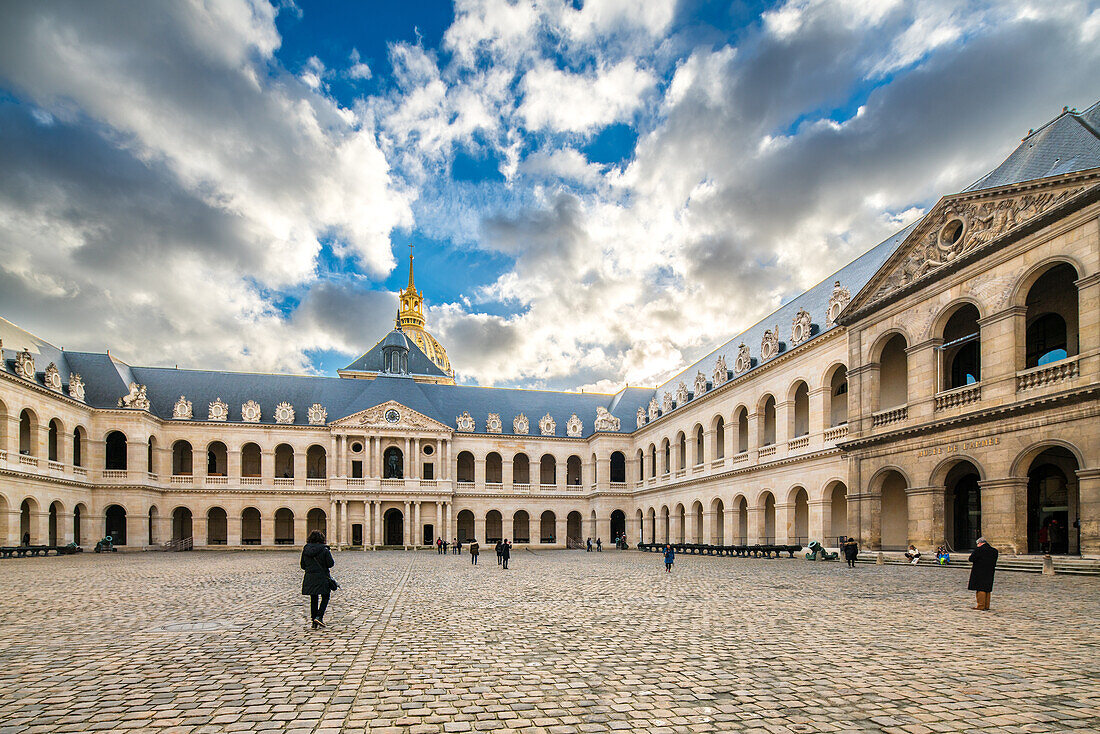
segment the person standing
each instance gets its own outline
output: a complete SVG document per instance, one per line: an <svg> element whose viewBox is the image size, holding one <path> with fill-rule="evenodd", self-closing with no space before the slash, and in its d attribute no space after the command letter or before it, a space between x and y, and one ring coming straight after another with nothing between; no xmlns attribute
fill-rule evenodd
<svg viewBox="0 0 1100 734"><path fill-rule="evenodd" d="M858 544L854 538L849 536L842 545L842 549L849 568L854 568L856 560L858 556L859 549Z"/></svg>
<svg viewBox="0 0 1100 734"><path fill-rule="evenodd" d="M507 539L501 544L500 557L501 555L502 566L503 570L508 570L508 565L509 563L511 546Z"/></svg>
<svg viewBox="0 0 1100 734"><path fill-rule="evenodd" d="M25 548L30 546L30 535L29 531L24 533L22 540L22 544Z"/></svg>
<svg viewBox="0 0 1100 734"><path fill-rule="evenodd" d="M502 540L498 540L495 545L495 550L497 558L498 565L502 565L503 561L503 550L502 552L504 541Z"/></svg>
<svg viewBox="0 0 1100 734"><path fill-rule="evenodd" d="M977 540L977 546L969 557L972 567L968 585L968 589L976 592L976 610L990 610L990 596L994 581L994 576L999 552L982 537Z"/></svg>
<svg viewBox="0 0 1100 734"><path fill-rule="evenodd" d="M329 569L334 566L334 560L325 542L325 534L315 530L309 534L301 556L300 567L305 571L301 594L310 596L311 604L311 621L313 629L326 627L323 618L328 605L332 584Z"/></svg>
<svg viewBox="0 0 1100 734"><path fill-rule="evenodd" d="M479 549L479 545L476 539L470 540L469 549L469 553L471 557L472 565L477 565L478 561Z"/></svg>
<svg viewBox="0 0 1100 734"><path fill-rule="evenodd" d="M447 541L443 540L442 545L442 550L443 554L447 554L449 550L449 544Z"/></svg>
<svg viewBox="0 0 1100 734"><path fill-rule="evenodd" d="M586 538L586 552L591 552L592 550L592 542L591 538Z"/></svg>
<svg viewBox="0 0 1100 734"><path fill-rule="evenodd" d="M675 552L671 545L666 544L663 554L666 572L671 573L671 572L675 557Z"/></svg>
<svg viewBox="0 0 1100 734"><path fill-rule="evenodd" d="M596 543L596 548L597 552L602 552L602 540L599 538L597 538Z"/></svg>
<svg viewBox="0 0 1100 734"><path fill-rule="evenodd" d="M460 538L455 540L454 550L456 555L461 555L462 542Z"/></svg>

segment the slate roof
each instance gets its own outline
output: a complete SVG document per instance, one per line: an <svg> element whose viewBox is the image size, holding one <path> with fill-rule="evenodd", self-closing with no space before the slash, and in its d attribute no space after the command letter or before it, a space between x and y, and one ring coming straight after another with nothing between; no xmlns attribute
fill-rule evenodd
<svg viewBox="0 0 1100 734"><path fill-rule="evenodd" d="M403 339L405 344L408 348L408 368L410 374L443 377L450 377L423 352L414 342L398 329L393 329L369 350L342 370L349 371L381 373L385 371L383 348L390 343Z"/></svg>

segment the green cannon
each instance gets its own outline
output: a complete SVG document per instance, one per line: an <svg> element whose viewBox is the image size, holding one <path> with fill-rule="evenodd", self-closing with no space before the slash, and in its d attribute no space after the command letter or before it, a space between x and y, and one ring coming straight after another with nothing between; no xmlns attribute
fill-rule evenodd
<svg viewBox="0 0 1100 734"><path fill-rule="evenodd" d="M808 560L837 560L840 554L828 552L818 541L814 540L809 543L807 547L809 551L804 557Z"/></svg>
<svg viewBox="0 0 1100 734"><path fill-rule="evenodd" d="M117 552L117 549L114 545L112 536L108 535L96 543L95 550L96 553L107 552Z"/></svg>

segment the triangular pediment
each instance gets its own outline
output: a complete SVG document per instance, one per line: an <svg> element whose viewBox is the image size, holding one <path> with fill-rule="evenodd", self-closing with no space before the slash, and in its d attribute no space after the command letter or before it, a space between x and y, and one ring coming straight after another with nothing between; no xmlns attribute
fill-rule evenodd
<svg viewBox="0 0 1100 734"><path fill-rule="evenodd" d="M332 428L345 428L368 429L374 431L385 430L403 432L427 431L452 433L452 428L395 401L391 400L367 409L352 414L331 423Z"/></svg>
<svg viewBox="0 0 1100 734"><path fill-rule="evenodd" d="M849 322L872 307L891 301L903 292L907 292L989 252L1038 226L1054 213L1067 211L1092 198L1100 188L1100 172L1059 177L1045 183L1006 187L977 192L967 192L942 198L907 236L903 242L845 308L839 320Z"/></svg>

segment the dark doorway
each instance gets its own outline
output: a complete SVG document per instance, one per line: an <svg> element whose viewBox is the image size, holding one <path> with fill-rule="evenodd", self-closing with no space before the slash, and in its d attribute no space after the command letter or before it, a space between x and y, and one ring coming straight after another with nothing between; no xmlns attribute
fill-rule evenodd
<svg viewBox="0 0 1100 734"><path fill-rule="evenodd" d="M401 450L396 447L389 447L384 453L383 467L384 471L383 478L403 478L403 456Z"/></svg>
<svg viewBox="0 0 1100 734"><path fill-rule="evenodd" d="M1028 548L1031 553L1080 554L1079 529L1075 526L1078 516L1078 487L1076 481L1077 462L1072 453L1060 447L1047 449L1033 461L1028 472Z"/></svg>
<svg viewBox="0 0 1100 734"><path fill-rule="evenodd" d="M463 543L468 542L474 538L474 534L475 520L472 512L468 510L463 510L458 513L457 520L457 535L458 541Z"/></svg>
<svg viewBox="0 0 1100 734"><path fill-rule="evenodd" d="M185 507L178 507L173 511L172 520L172 541L179 541L193 537L193 520L191 510Z"/></svg>
<svg viewBox="0 0 1100 734"><path fill-rule="evenodd" d="M626 530L625 513L619 509L612 512L610 522L610 530L611 540L613 541L625 535Z"/></svg>
<svg viewBox="0 0 1100 734"><path fill-rule="evenodd" d="M358 523L352 524L352 546L363 546L363 525Z"/></svg>
<svg viewBox="0 0 1100 734"><path fill-rule="evenodd" d="M981 536L981 500L978 474L968 473L958 479L954 486L953 497L953 549L957 551L967 550L975 548L977 539Z"/></svg>
<svg viewBox="0 0 1100 734"><path fill-rule="evenodd" d="M434 528L433 524L425 524L423 527L423 545L431 546L434 541Z"/></svg>
<svg viewBox="0 0 1100 734"><path fill-rule="evenodd" d="M126 511L121 507L117 505L112 505L106 509L105 518L105 534L111 536L113 544L118 545L126 545Z"/></svg>
<svg viewBox="0 0 1100 734"><path fill-rule="evenodd" d="M391 508L384 513L384 533L385 545L396 546L404 545L403 526L403 513L399 510L395 508Z"/></svg>

